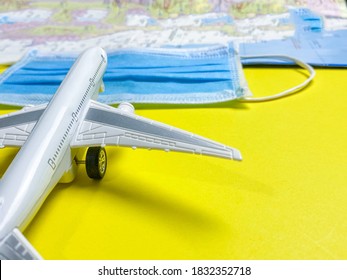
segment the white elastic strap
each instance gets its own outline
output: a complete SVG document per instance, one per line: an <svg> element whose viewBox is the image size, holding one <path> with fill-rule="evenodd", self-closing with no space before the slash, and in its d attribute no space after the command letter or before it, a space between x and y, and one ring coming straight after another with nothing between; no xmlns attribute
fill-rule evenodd
<svg viewBox="0 0 347 280"><path fill-rule="evenodd" d="M243 60L244 59L263 58L268 57L286 61L292 61L296 64L305 69L310 73L310 76L302 83L296 86L282 92L270 96L258 97L245 97L239 100L241 102L253 102L268 101L280 98L291 94L295 92L300 90L308 85L312 80L315 76L315 72L313 68L311 66L304 62L295 58L289 56L281 55L270 55L248 56L242 56Z"/></svg>

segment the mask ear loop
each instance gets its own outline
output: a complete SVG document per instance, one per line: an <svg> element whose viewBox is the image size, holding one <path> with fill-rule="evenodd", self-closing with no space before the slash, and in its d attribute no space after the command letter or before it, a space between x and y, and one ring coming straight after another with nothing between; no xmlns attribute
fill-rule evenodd
<svg viewBox="0 0 347 280"><path fill-rule="evenodd" d="M278 99L289 95L302 89L308 85L313 79L315 76L315 72L313 68L308 64L302 61L289 56L281 55L269 55L249 56L248 55L240 57L244 59L262 58L269 57L281 60L288 61L293 61L293 62L309 72L310 76L302 83L296 86L282 92L270 96L258 97L245 97L239 100L241 102L255 102L268 101Z"/></svg>

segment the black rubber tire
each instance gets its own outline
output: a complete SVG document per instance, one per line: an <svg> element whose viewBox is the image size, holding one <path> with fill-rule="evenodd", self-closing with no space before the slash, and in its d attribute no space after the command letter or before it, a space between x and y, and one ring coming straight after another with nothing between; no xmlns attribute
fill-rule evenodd
<svg viewBox="0 0 347 280"><path fill-rule="evenodd" d="M97 180L101 180L104 176L106 172L107 164L107 158L105 149L102 147L90 147L87 152L86 159L86 171L88 176L93 179Z"/></svg>

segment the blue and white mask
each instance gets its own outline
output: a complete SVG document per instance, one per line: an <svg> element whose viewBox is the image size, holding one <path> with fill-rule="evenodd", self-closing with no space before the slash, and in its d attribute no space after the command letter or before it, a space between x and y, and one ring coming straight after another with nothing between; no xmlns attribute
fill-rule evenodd
<svg viewBox="0 0 347 280"><path fill-rule="evenodd" d="M245 80L239 55L233 44L226 46L211 46L195 48L174 48L140 49L119 50L108 54L108 67L104 76L105 92L99 95L98 101L110 104L119 103L125 101L136 103L196 104L222 102L236 99L252 101L250 92ZM20 61L8 69L0 78L0 103L16 105L34 105L48 102L56 91L76 58L74 55L51 55L35 52L31 52Z"/></svg>

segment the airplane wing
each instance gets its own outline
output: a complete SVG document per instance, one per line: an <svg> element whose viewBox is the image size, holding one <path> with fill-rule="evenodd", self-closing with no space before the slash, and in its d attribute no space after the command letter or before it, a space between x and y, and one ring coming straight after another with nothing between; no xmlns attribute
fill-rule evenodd
<svg viewBox="0 0 347 280"><path fill-rule="evenodd" d="M46 105L40 105L38 106L30 107L26 107L19 111L10 114L4 115L0 117L0 148L3 148L7 146L20 147L24 144L31 132L36 123L39 119L45 109Z"/></svg>
<svg viewBox="0 0 347 280"><path fill-rule="evenodd" d="M32 260L43 259L28 241L16 227L14 230L7 235L4 239L0 241L0 260Z"/></svg>
<svg viewBox="0 0 347 280"><path fill-rule="evenodd" d="M102 146L106 145L123 146L135 148L159 149L167 151L178 151L199 154L209 155L238 160L241 160L241 155L238 150L179 129L148 119L138 116L131 110L127 110L131 104L122 104L117 108L112 107L95 101L91 101L89 109L74 139L71 143L71 147Z"/></svg>

